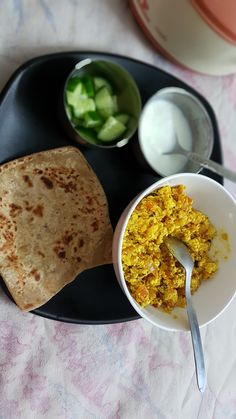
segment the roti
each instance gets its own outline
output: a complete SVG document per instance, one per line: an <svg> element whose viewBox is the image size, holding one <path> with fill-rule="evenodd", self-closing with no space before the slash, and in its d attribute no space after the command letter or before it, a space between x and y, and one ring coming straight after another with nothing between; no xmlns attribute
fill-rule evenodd
<svg viewBox="0 0 236 419"><path fill-rule="evenodd" d="M103 264L112 263L111 252L113 234L109 216L107 199L103 189L97 177L82 154L77 148L69 146L37 153L15 160L0 166L0 273L15 302L23 311L29 311L44 304L67 284L74 280L78 274L87 269Z"/></svg>

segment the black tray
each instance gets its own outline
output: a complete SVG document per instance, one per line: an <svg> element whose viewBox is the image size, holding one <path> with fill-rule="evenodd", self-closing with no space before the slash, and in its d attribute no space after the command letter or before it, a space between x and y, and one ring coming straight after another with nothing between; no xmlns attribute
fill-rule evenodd
<svg viewBox="0 0 236 419"><path fill-rule="evenodd" d="M88 57L109 59L125 67L133 76L140 90L143 105L151 95L161 88L172 86L184 88L197 96L206 108L213 124L214 132L214 146L212 157L217 162L222 162L222 156L216 119L213 110L207 101L193 89L173 76L153 66L125 57L116 55L83 51L52 54L35 58L22 65L12 76L3 90L0 97L0 163L35 152L70 144L70 140L62 129L58 115L57 102L66 78L73 67L80 60ZM66 322L92 324L101 324L127 321L139 318L118 284L112 265L108 265L89 270L83 273L72 283L67 286L42 307L32 312L38 315ZM98 176L103 186L108 199L112 224L115 226L122 211L135 195L151 184L158 180L158 176L140 166L135 158L132 145L135 141L135 136L128 145L120 149L89 149L78 146L84 154ZM222 183L222 178L204 170L203 173ZM9 295L4 284L1 279L1 286Z"/></svg>

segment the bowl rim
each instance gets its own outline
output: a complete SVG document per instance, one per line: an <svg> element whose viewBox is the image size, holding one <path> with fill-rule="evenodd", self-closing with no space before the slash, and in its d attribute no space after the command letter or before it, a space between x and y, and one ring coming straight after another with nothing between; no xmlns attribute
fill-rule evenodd
<svg viewBox="0 0 236 419"><path fill-rule="evenodd" d="M126 281L124 277L122 263L122 246L124 234L129 220L133 212L142 199L146 196L150 194L153 190L158 189L163 186L167 185L169 181L177 179L181 177L185 176L189 178L193 177L197 177L216 186L228 196L236 207L236 200L230 192L222 185L213 179L207 176L197 173L188 173L184 172L171 175L163 178L155 182L136 196L130 203L126 208L122 214L119 221L125 216L125 218L121 226L117 241L117 247L113 256L113 264L115 260L118 268L119 279L118 281L123 291L131 304L136 311L139 315L150 323L159 328L168 331L175 331L190 332L190 329L188 330L161 325L156 323L145 314L143 312L141 307L135 300L132 296L127 286ZM232 296L228 301L226 305L214 316L207 321L199 325L200 328L204 327L212 322L220 316L229 306L236 295L236 289ZM113 248L114 251L114 245Z"/></svg>
<svg viewBox="0 0 236 419"><path fill-rule="evenodd" d="M182 87L170 86L169 87L165 87L158 90L151 96L147 100L141 112L138 125L138 142L142 155L146 162L151 168L152 170L160 176L165 177L172 176L176 173L172 173L171 175L166 175L158 171L156 167L150 163L146 156L143 146L143 141L141 138L141 126L144 119L145 115L144 116L145 111L150 104L156 100L166 100L164 96L162 99L162 95L166 93L176 93L180 95L189 97L192 101L196 104L203 114L208 124L209 130L210 130L210 134L208 143L209 147L207 154L202 157L209 158L213 152L214 142L214 133L213 124L209 115L203 103L199 100L197 96ZM199 164L199 166L197 170L193 172L188 172L191 173L198 174L205 168Z"/></svg>

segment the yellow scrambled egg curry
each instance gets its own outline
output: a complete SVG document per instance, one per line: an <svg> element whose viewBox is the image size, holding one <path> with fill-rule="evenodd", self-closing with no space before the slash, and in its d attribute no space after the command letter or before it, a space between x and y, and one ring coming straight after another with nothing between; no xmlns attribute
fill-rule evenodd
<svg viewBox="0 0 236 419"><path fill-rule="evenodd" d="M134 299L143 307L150 304L169 312L176 306L185 307L185 295L184 288L185 278L184 269L170 252L165 244L165 239L169 236L175 237L183 241L188 247L194 261L194 266L191 285L192 293L196 291L203 280L209 279L217 271L217 262L210 258L209 251L212 240L216 232L214 227L210 222L207 216L196 210L192 206L192 199L187 196L183 185L173 186L165 186L155 191L140 202L130 217L123 240L122 255L122 261L125 280Z"/></svg>

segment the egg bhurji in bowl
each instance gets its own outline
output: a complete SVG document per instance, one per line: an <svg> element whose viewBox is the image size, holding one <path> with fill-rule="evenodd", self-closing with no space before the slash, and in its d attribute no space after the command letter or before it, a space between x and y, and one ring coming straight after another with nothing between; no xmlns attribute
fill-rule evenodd
<svg viewBox="0 0 236 419"><path fill-rule="evenodd" d="M185 307L184 289L185 281L184 269L166 246L165 239L170 236L180 239L187 245L194 261L194 266L191 284L191 292L196 291L203 280L210 278L217 271L217 262L211 259L208 253L215 233L215 229L206 216L192 207L192 199L187 196L183 185L172 186L166 185L156 190L141 200L133 212L128 222L124 236L122 250L122 262L125 280L132 295L143 308L151 303L155 307L162 308L166 311L170 311L176 306Z"/></svg>
<svg viewBox="0 0 236 419"><path fill-rule="evenodd" d="M236 285L233 279L234 261L232 255L236 246L236 241L232 233L236 219L236 208L234 200L224 187L211 179L201 175L187 173L174 175L157 182L133 200L121 216L116 229L113 242L113 261L117 277L123 290L133 306L140 315L160 327L170 330L189 330L187 315L185 308L185 293L184 288L185 278L184 269L170 252L165 244L166 238L171 236L179 238L187 245L194 260L194 266L191 285L193 301L198 317L200 326L208 323L219 315L232 299L236 290Z"/></svg>

